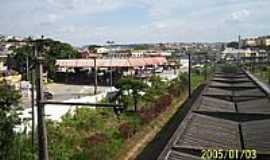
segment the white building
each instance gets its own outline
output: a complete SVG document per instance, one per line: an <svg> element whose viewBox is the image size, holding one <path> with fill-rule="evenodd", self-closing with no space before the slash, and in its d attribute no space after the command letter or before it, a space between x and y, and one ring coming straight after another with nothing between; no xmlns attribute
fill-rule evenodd
<svg viewBox="0 0 270 160"><path fill-rule="evenodd" d="M268 37L269 38L264 38L263 42L265 46L270 46L270 38Z"/></svg>
<svg viewBox="0 0 270 160"><path fill-rule="evenodd" d="M139 51L132 51L131 54L132 57L143 57L143 56L145 52L143 51L137 50Z"/></svg>
<svg viewBox="0 0 270 160"><path fill-rule="evenodd" d="M108 53L110 50L106 48L102 47L98 48L97 49L97 53L100 54Z"/></svg>
<svg viewBox="0 0 270 160"><path fill-rule="evenodd" d="M147 56L158 56L167 57L172 55L172 53L168 52L162 52L164 51L157 52L153 51L155 52L145 52L144 55Z"/></svg>
<svg viewBox="0 0 270 160"><path fill-rule="evenodd" d="M237 59L240 58L242 62L248 63L251 62L263 62L261 63L267 62L268 56L269 52L268 54L265 50L257 50L248 48L246 49L242 49L227 48L222 52L222 56L223 60L226 56L227 55L231 55Z"/></svg>
<svg viewBox="0 0 270 160"><path fill-rule="evenodd" d="M247 46L256 46L257 45L256 40L255 38L248 38L250 39L245 39L244 41L244 45Z"/></svg>

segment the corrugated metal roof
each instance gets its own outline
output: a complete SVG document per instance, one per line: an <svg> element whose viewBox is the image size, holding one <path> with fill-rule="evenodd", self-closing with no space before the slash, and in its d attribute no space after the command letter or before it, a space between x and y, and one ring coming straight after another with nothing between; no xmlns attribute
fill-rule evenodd
<svg viewBox="0 0 270 160"><path fill-rule="evenodd" d="M177 138L174 145L178 147L187 148L202 149L211 148L234 149L240 149L241 147L239 131L238 124L237 122L215 118L198 114L192 113L189 120L189 124L185 126L186 127L181 129L183 130L184 128L184 131L178 139Z"/></svg>
<svg viewBox="0 0 270 160"><path fill-rule="evenodd" d="M192 105L191 108L184 119L178 127L174 134L168 142L158 159L161 160L171 160L196 159L201 152L202 149L254 149L257 151L259 159L269 159L270 155L270 101L261 88L244 74L239 74L218 74L214 79L210 81L206 87Z"/></svg>
<svg viewBox="0 0 270 160"><path fill-rule="evenodd" d="M131 66L139 67L140 66L145 66L146 64L143 58L129 58L129 62Z"/></svg>
<svg viewBox="0 0 270 160"><path fill-rule="evenodd" d="M97 63L97 67L136 67L150 65L162 65L167 63L167 61L165 57L148 57L144 58L122 58L102 59L96 59ZM56 60L56 65L62 67L94 67L94 60L92 59L58 59L60 60Z"/></svg>

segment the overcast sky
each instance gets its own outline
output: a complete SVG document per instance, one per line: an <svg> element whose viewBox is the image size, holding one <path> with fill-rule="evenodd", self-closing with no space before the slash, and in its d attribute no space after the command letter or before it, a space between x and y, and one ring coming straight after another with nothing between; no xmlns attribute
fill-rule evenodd
<svg viewBox="0 0 270 160"><path fill-rule="evenodd" d="M202 41L225 41L236 40L239 33L244 37L264 35L269 34L270 28L270 0L0 0L0 34L22 36L34 36L43 35L70 43L77 46L93 43L103 44L108 40L112 40L118 43L164 42L183 41L181 42Z"/></svg>

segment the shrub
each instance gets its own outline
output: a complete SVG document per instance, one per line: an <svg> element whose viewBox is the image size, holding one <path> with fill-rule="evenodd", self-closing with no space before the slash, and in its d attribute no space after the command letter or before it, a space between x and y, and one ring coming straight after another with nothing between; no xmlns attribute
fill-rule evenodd
<svg viewBox="0 0 270 160"><path fill-rule="evenodd" d="M124 123L119 126L119 131L121 135L124 139L128 139L129 138L136 133L136 128L129 123Z"/></svg>
<svg viewBox="0 0 270 160"><path fill-rule="evenodd" d="M167 110L167 109L171 104L173 99L171 95L164 95L160 97L158 102L152 104L149 108L140 110L139 114L142 119L144 123L148 123L149 122L158 116L158 115Z"/></svg>
<svg viewBox="0 0 270 160"><path fill-rule="evenodd" d="M88 144L91 145L96 145L100 144L105 143L108 139L106 135L102 133L97 133L93 135L87 139Z"/></svg>

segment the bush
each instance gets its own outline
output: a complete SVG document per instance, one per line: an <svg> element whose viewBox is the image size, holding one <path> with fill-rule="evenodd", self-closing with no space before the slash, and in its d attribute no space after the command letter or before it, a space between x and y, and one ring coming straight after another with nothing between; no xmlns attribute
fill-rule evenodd
<svg viewBox="0 0 270 160"><path fill-rule="evenodd" d="M235 65L230 64L226 64L222 66L221 67L221 71L225 73L235 73L239 71L239 68Z"/></svg>
<svg viewBox="0 0 270 160"><path fill-rule="evenodd" d="M105 131L101 133L97 133L93 135L86 139L86 142L82 145L78 147L82 149L81 150L80 152L74 155L73 159L98 160L100 159L105 160L113 160L115 156L124 143L123 139L117 129L112 128Z"/></svg>
<svg viewBox="0 0 270 160"><path fill-rule="evenodd" d="M162 95L164 96L160 97L159 101L155 103L152 104L149 108L145 108L141 110L140 110L139 114L142 119L144 123L148 123L149 122L155 118L163 112L167 110L167 108L171 105L173 98L171 95Z"/></svg>
<svg viewBox="0 0 270 160"><path fill-rule="evenodd" d="M136 128L131 124L127 122L128 123L124 123L119 126L119 131L121 136L125 139L127 139L133 136L136 132Z"/></svg>
<svg viewBox="0 0 270 160"><path fill-rule="evenodd" d="M87 139L88 145L97 145L103 143L105 143L108 139L108 138L105 134L101 133L97 133L93 135Z"/></svg>

